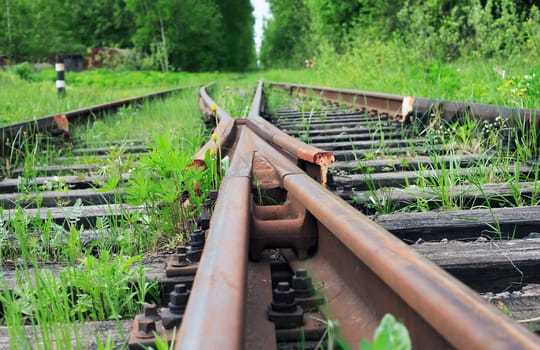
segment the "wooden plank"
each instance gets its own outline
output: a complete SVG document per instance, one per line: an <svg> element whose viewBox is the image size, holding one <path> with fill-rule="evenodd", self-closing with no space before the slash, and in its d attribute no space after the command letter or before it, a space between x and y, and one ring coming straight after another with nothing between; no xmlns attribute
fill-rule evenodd
<svg viewBox="0 0 540 350"><path fill-rule="evenodd" d="M96 163L100 164L106 161L111 159L109 155L87 155L83 156L69 155L64 156L55 158L55 162L62 164L75 164L83 162L88 164L92 163ZM129 159L138 159L144 153L137 153L133 154L123 154L115 158L116 159L124 160Z"/></svg>
<svg viewBox="0 0 540 350"><path fill-rule="evenodd" d="M341 134L335 135L315 136L309 138L309 144L315 144L334 143L341 142L362 141L380 140L383 136L385 140L396 139L400 139L404 137L404 135L398 131L388 132L382 132L377 129L372 129L363 133L355 131L352 133ZM301 130L298 134L305 135Z"/></svg>
<svg viewBox="0 0 540 350"><path fill-rule="evenodd" d="M348 161L350 162L339 161L330 165L330 169L342 170L349 172L370 172L374 173L381 172L391 172L409 170L416 170L435 167L433 164L433 157L427 156L399 157L364 160ZM473 165L488 159L484 156L469 154L463 155L447 155L437 156L439 164L437 166L444 163L448 168L451 165L455 167L464 167Z"/></svg>
<svg viewBox="0 0 540 350"><path fill-rule="evenodd" d="M76 144L84 146L90 148L100 146L102 147L114 145L115 146L128 146L143 145L147 145L150 141L150 139L136 139L114 140L101 140L97 139L93 140L84 140L78 139Z"/></svg>
<svg viewBox="0 0 540 350"><path fill-rule="evenodd" d="M107 147L85 148L77 148L70 151L75 155L85 154L98 155L105 155L109 154L112 149L121 149L123 153L129 154L130 153L145 153L149 151L150 147L143 145L134 145L136 146L116 147Z"/></svg>
<svg viewBox="0 0 540 350"><path fill-rule="evenodd" d="M416 171L406 171L364 174L355 174L332 176L330 186L335 188L341 186L350 186L358 190L367 190L371 187L402 187L412 185L425 180L429 184L433 182L436 184L439 177L444 175L444 170L418 170ZM493 177L502 174L500 173L512 174L517 170L513 167L507 170L502 170L494 167L484 166L482 167L474 167L451 169L453 176L462 178L468 176L475 176L475 174L481 174L490 173ZM520 166L518 170L524 177L530 172L534 172L533 168L526 166Z"/></svg>
<svg viewBox="0 0 540 350"><path fill-rule="evenodd" d="M83 206L79 208L71 207L34 208L26 209L21 209L24 214L31 217L38 217L42 220L46 220L50 218L52 221L60 225L69 225L68 219L70 215L78 217L77 226L83 225L87 228L95 226L97 219L101 217L113 217L119 219L124 215L128 215L144 209L144 206L134 206L123 204L105 204L101 205ZM4 220L9 220L15 218L19 210L20 209L11 209L3 211ZM77 215L76 211L80 211L79 215Z"/></svg>
<svg viewBox="0 0 540 350"><path fill-rule="evenodd" d="M380 215L373 217L374 221L398 237L408 242L414 243L421 238L426 241L446 239L475 239L483 235L494 237L499 235L494 231L499 228L501 238L522 238L533 232L540 232L540 206L504 208L445 211L415 212Z"/></svg>
<svg viewBox="0 0 540 350"><path fill-rule="evenodd" d="M513 290L520 289L526 283L540 283L540 239L490 240L482 239L475 242L448 241L442 242L429 242L411 245L415 250L472 288L480 292L499 292L509 289Z"/></svg>
<svg viewBox="0 0 540 350"><path fill-rule="evenodd" d="M476 186L470 185L466 185L450 187L445 189L445 195L454 199L456 203L461 203L461 209L490 205L493 208L504 206L515 202L516 190L519 194L519 198L524 201L528 201L535 195L539 196L540 190L540 183L532 182L521 182L514 187L507 183L494 183L481 185L481 189ZM432 187L427 187L423 188L410 186L405 188L388 187L371 191L356 191L350 190L337 192L338 195L346 200L354 202L356 206L367 207L375 201L379 203L386 202L396 210L405 208L410 205L417 203L419 198L423 199L423 204L432 209L440 208L442 201L441 196L437 189Z"/></svg>
<svg viewBox="0 0 540 350"><path fill-rule="evenodd" d="M151 255L143 257L143 263L147 271L145 275L148 280L154 280L160 283L166 282L170 280L165 276L165 268L169 255L165 254L161 254L159 255ZM19 279L20 272L16 269L14 265L8 265L4 264L0 273L0 279L2 282L2 287L12 290L19 286ZM55 276L59 276L60 272L66 269L68 265L64 263L51 263L49 264L42 264L38 267L38 271L46 271ZM36 268L31 266L25 267L18 266L18 270L22 268L27 272L30 277L29 282L35 281Z"/></svg>
<svg viewBox="0 0 540 350"><path fill-rule="evenodd" d="M106 176L85 175L81 176L64 176L42 177L37 177L28 181L21 178L14 179L6 178L0 181L0 193L6 193L15 192L19 190L22 185L30 188L33 186L42 186L48 183L55 183L69 186L71 188L75 188L80 189L92 187L98 187L100 183L104 182L109 178ZM128 181L129 174L122 174L120 180L122 182Z"/></svg>
<svg viewBox="0 0 540 350"><path fill-rule="evenodd" d="M280 128L285 132L296 132L309 129L312 130L322 131L326 130L333 129L337 126L342 127L352 128L356 129L362 127L371 127L377 122L367 120L367 121L338 122L330 123L314 123L307 128L299 123L292 124Z"/></svg>
<svg viewBox="0 0 540 350"><path fill-rule="evenodd" d="M336 161L342 161L363 159L367 157L371 158L376 157L386 157L390 155L407 155L407 156L431 154L434 152L444 151L445 147L444 145L423 146L415 146L414 148L406 147L388 147L383 144L381 148L377 144L371 149L337 150L333 151Z"/></svg>
<svg viewBox="0 0 540 350"><path fill-rule="evenodd" d="M484 298L501 309L507 308L508 315L525 326L530 330L540 334L540 284L532 284L524 287L519 291L496 293L498 294L488 293L483 295Z"/></svg>
<svg viewBox="0 0 540 350"><path fill-rule="evenodd" d="M47 176L74 175L82 173L90 175L94 175L94 174L100 167L94 164L76 164L72 165L57 165L41 166L36 168L32 170L36 172L41 176ZM10 177L15 178L23 175L24 170L22 168L18 168L10 171Z"/></svg>
<svg viewBox="0 0 540 350"><path fill-rule="evenodd" d="M352 132L363 134L364 133L368 134L375 131L391 132L396 130L395 126L386 127L388 126L379 127L375 126L371 127L366 126L366 127L360 130L355 128L349 127L343 127L340 125L334 128L321 130L316 130L312 129L306 130L299 129L301 130L294 129L282 130L292 136L298 136L300 133L304 135L308 135L311 137L327 137L333 135L345 135Z"/></svg>
<svg viewBox="0 0 540 350"><path fill-rule="evenodd" d="M422 138L404 139L398 139L396 140L392 139L388 140L378 138L380 139L376 139L365 141L357 141L335 142L331 142L311 143L315 146L324 150L331 151L340 150L363 149L371 149L375 148L387 149L393 147L408 147L411 145L419 146L425 144L426 144L426 140Z"/></svg>
<svg viewBox="0 0 540 350"><path fill-rule="evenodd" d="M14 209L18 206L25 208L35 208L39 202L41 208L48 207L55 207L60 203L64 206L72 206L78 198L85 205L94 205L110 203L124 198L124 194L123 190L115 191L98 192L92 188L87 189L74 189L67 191L45 191L37 193L0 193L0 206L4 209Z"/></svg>
<svg viewBox="0 0 540 350"><path fill-rule="evenodd" d="M133 320L122 320L118 321L108 321L79 323L67 325L55 325L55 327L61 327L65 330L70 329L72 349L76 349L80 348L92 350L98 349L97 337L104 345L109 338L113 343L115 349L124 349L126 345L128 336L133 324ZM24 334L27 344L24 344L24 340L10 343L8 327L0 327L0 349L16 349L10 345L17 346L18 349L26 348L26 346L33 346L30 348L44 348L41 333L39 326L24 326ZM48 349L63 349L64 343L60 344L52 343L54 344L46 344Z"/></svg>

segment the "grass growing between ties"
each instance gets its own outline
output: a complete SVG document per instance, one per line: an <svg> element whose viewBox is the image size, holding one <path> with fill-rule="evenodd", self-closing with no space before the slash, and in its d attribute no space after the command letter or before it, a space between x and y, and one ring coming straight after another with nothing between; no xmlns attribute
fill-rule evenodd
<svg viewBox="0 0 540 350"><path fill-rule="evenodd" d="M81 127L72 128L72 135L78 139L79 144L102 144L108 140L125 140L109 149L108 157L101 159L97 174L109 177L98 191L113 191L124 195L130 203L144 205L145 211L132 214L125 213L118 217L105 217L98 219L96 225L89 227L80 220L85 205L79 201L66 209L65 223L57 224L50 216L45 220L29 215L20 207L14 216L0 220L0 260L14 266L19 281L17 287L8 287L4 279L0 277L3 325L7 325L12 348L31 348L33 344L42 349L61 348L84 348L89 335L78 329L76 322L129 319L141 312L143 302L157 301L158 291L155 283L145 279L145 271L142 267L142 255L152 251L160 251L173 248L183 240L185 233L194 227L193 219L201 208L208 191L218 185L215 167L204 170L190 166L192 157L202 144L205 138L197 102L198 89L189 89L162 100L127 108ZM51 164L58 153L56 143L43 142L42 136L21 135L21 145L9 158L10 169L22 167L20 190L34 199L39 210L45 212L47 208L40 208L40 195L48 191L69 189L60 179L37 186L34 181L39 175L38 167ZM150 153L136 158L126 157L125 149L130 146L130 139L149 140ZM43 265L48 262L68 264L60 273L52 273ZM131 173L128 183L120 182L120 175ZM84 238L91 232L95 237L88 241ZM82 155L94 163L96 157ZM28 335L29 325L33 335Z"/></svg>
<svg viewBox="0 0 540 350"><path fill-rule="evenodd" d="M55 83L56 76L53 68L37 71L33 71L32 67L27 64L28 74L21 75L16 73L16 68L10 68L6 71L0 70L0 98L3 102L0 106L0 125L7 125L48 115L90 106L115 100L138 96L156 91L185 86L197 86L203 82L208 82L215 80L216 74L206 73L195 74L183 73L167 73L148 71L117 71L105 69L99 69L82 72L66 72L66 96L58 99Z"/></svg>
<svg viewBox="0 0 540 350"><path fill-rule="evenodd" d="M7 327L11 348L33 348L37 346L41 349L75 349L84 348L87 341L85 331L81 329L80 322L129 319L141 311L143 303L156 301L157 291L155 282L146 281L144 275L145 271L140 264L140 257L131 257L113 256L105 251L99 258L88 256L81 261L81 265L68 267L56 276L54 272L46 270L31 270L23 268L17 270L19 286L11 290L3 284L0 299L2 307L3 322ZM32 335L28 336L28 326Z"/></svg>
<svg viewBox="0 0 540 350"><path fill-rule="evenodd" d="M21 208L13 218L0 221L1 260L17 265L20 284L9 293L7 287L0 293L4 324L8 325L13 348L27 348L33 345L24 333L24 326L31 326L38 333L53 337L62 345L56 348L81 348L85 331L58 325L98 319L121 320L139 312L143 300L152 300L156 286L142 278L141 256L147 253L170 249L185 239L185 234L194 227L193 217L200 211L209 190L217 187L223 171L220 167L219 154L208 154L209 169L190 168L192 156L211 135L205 134L197 102L198 88L192 88L163 99L123 108L118 112L70 130L81 144L98 145L111 140L122 140L110 148L105 159L85 154L76 162L93 163L99 159L97 174L108 176L101 188L128 199L131 204L144 205L143 212L99 219L95 227L88 227L79 220L84 205L77 202L67 214L66 223L57 224L50 218L43 220L25 214ZM240 74L210 73L193 74L97 70L78 73L66 73L67 97L59 100L54 85L54 72L50 69L21 76L8 69L0 72L0 125L173 87L196 85L217 80L210 93L217 103L235 117L241 118L247 115L253 89L258 79L340 87L399 94L535 108L540 107L540 68L523 57L516 57L503 61L477 61L473 59L446 63L431 61L413 62L404 51L381 44L366 50L359 50L339 56L331 51L311 69L272 71ZM447 194L448 190L458 185L480 186L486 182L508 183L512 189L512 196L501 199L499 205L521 205L540 202L540 186L535 185L533 195L527 198L521 195L522 180L537 183L539 170L529 162L537 158L537 140L536 125L524 124L513 130L503 123L488 126L472 121L457 124L433 125L426 132L422 124L412 136L429 136L427 144L412 144L415 153L429 155L434 165L418 171L438 171L435 175L416 185L427 192ZM4 175L21 167L22 196L32 197L40 208L40 194L54 189L62 191L69 187L60 179L38 186L32 181L41 175L37 168L54 163L54 157L73 155L50 140L19 134L20 148L2 160ZM455 162L445 163L438 153L420 150L442 143L445 155L459 156L478 151L488 159L477 163L478 172L470 174L460 174L461 166ZM316 99L295 100L296 106L305 113L298 126L307 142L312 123L324 117L315 116L324 106ZM357 160L377 159L382 156L395 157L385 145L388 139L381 129L372 135L372 141L381 141L371 150L356 149ZM290 96L282 92L270 92L265 96L271 111L290 106ZM388 189L381 197L373 197L373 206L389 212L396 208L396 203L390 200L392 189ZM145 155L128 156L127 150L135 139L146 140L151 150ZM30 268L48 262L62 262L68 265L63 273L54 275L44 270ZM436 204L448 210L462 204L461 197L448 197ZM405 210L426 210L433 203L414 203ZM88 245L83 238L91 229L99 237ZM80 344L71 344L73 331L81 339ZM528 173L518 171L521 165L533 167ZM127 182L121 182L121 174L131 174ZM456 128L452 134L440 131ZM373 185L371 196L378 193ZM503 76L497 72L501 69L507 73ZM97 289L100 284L109 287Z"/></svg>

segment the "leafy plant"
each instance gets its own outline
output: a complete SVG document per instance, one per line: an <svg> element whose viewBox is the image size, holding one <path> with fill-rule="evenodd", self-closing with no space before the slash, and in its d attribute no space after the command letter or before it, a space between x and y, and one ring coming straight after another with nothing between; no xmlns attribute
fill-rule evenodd
<svg viewBox="0 0 540 350"><path fill-rule="evenodd" d="M389 314L385 314L375 332L373 342L369 342L363 339L360 344L360 349L365 350L385 350L389 349L402 350L408 350L412 349L412 346L408 331L404 325L397 321L393 315Z"/></svg>
<svg viewBox="0 0 540 350"><path fill-rule="evenodd" d="M141 158L138 165L133 171L126 189L127 199L133 204L146 204L146 213L150 219L148 223L156 233L154 237L154 249L160 241L172 239L176 242L175 236L182 238L185 232L189 231L193 225L192 219L202 208L202 203L211 187L218 185L216 177L217 167L215 159L211 159L210 151L207 155L209 168L205 169L191 166L191 155L187 155L181 148L179 141L170 135L160 135L155 137L149 153Z"/></svg>

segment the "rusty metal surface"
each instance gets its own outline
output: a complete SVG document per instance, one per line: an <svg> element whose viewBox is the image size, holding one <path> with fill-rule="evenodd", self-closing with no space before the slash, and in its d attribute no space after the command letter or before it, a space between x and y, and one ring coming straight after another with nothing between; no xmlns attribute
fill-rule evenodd
<svg viewBox="0 0 540 350"><path fill-rule="evenodd" d="M275 133L276 128L258 116L261 104L262 87L260 83L245 126L233 120L231 128L238 128L230 170L223 181L212 219L207 244L200 261L181 329L177 334L175 349L237 349L265 344L270 350L276 348L271 325L262 313L272 298L268 267L264 261L258 263L248 262L248 241L262 235L266 241L256 249L263 260L262 248L295 248L284 236L297 235L292 240L298 241L306 236L317 239L318 248L314 256L300 263L297 254L288 254L287 258L291 266L306 266L321 284L320 290L329 299L326 317L339 324L340 334L352 344L370 337L383 314L390 311L408 327L415 348L512 349L531 349L540 347L539 339L485 302L469 289L333 194L323 188L296 165L319 167L312 151ZM253 204L252 194L260 190L279 199L277 205ZM304 225L305 218L316 219L316 224ZM382 103L389 110L396 108L398 104Z"/></svg>
<svg viewBox="0 0 540 350"><path fill-rule="evenodd" d="M325 227L364 264L417 313L425 320L449 343L456 348L483 349L531 349L540 346L539 339L491 306L487 304L468 288L432 263L415 252L409 247L330 192L320 188L318 184L306 175L292 175L284 178L284 187L300 201L318 220ZM337 250L331 255L338 260L342 252ZM420 335L410 334L414 338Z"/></svg>
<svg viewBox="0 0 540 350"><path fill-rule="evenodd" d="M362 109L366 109L369 111L375 110L378 114L387 114L391 116L401 115L403 107L403 97L398 95L363 91L346 89L340 89L325 87L307 85L271 82L266 82L270 88L274 86L289 90L291 93L312 94L331 101L335 103L344 103Z"/></svg>
<svg viewBox="0 0 540 350"><path fill-rule="evenodd" d="M262 94L263 82L259 80L247 120L247 126L268 143L285 151L293 157L318 166L319 170L318 174L314 174L318 181L324 185L327 183L327 176L328 166L335 161L332 153L312 146L305 143L288 135L259 116L262 104Z"/></svg>
<svg viewBox="0 0 540 350"><path fill-rule="evenodd" d="M216 140L210 140L194 155L193 165L202 167L206 166L205 161L206 152L212 152L216 155L221 156L225 156L234 142L236 138L237 129L235 121L229 114L216 104L206 91L206 86L200 87L200 97L199 104L203 114L210 118L216 118L218 122L213 132L217 138ZM214 105L215 111L211 110Z"/></svg>
<svg viewBox="0 0 540 350"><path fill-rule="evenodd" d="M513 121L535 119L536 122L540 122L540 110L536 110L520 108L512 108L487 104L440 100L410 96L404 96L347 89L342 89L296 84L272 82L266 82L271 87L278 87L288 90L292 93L299 93L305 95L312 94L336 103L343 103L370 111L375 111L379 114L387 114L403 122L408 122L413 120L415 116L424 117L438 116L448 119L461 118L465 116L491 121L495 121L496 118L501 117Z"/></svg>
<svg viewBox="0 0 540 350"><path fill-rule="evenodd" d="M206 245L200 261L188 304L181 327L176 337L175 349L240 349L244 341L243 331L244 327L246 287L247 261L249 226L249 197L251 189L251 162L253 150L246 142L241 132L239 144L246 147L240 147L232 161L228 176L223 179L211 223Z"/></svg>
<svg viewBox="0 0 540 350"><path fill-rule="evenodd" d="M471 103L452 101L439 100L414 97L412 100L412 112L418 115L426 117L439 116L448 119L454 119L468 117L485 120L493 122L498 118L508 119L510 121L530 121L534 119L536 123L540 122L540 110L536 110L519 108L512 108L501 106L487 104Z"/></svg>
<svg viewBox="0 0 540 350"><path fill-rule="evenodd" d="M18 135L25 131L29 133L46 131L50 131L56 127L62 128L62 125L58 125L59 119L64 119L69 122L72 122L98 115L105 112L112 111L127 105L149 99L161 97L186 89L187 88L176 88L129 98L122 99L107 103L101 104L57 114L43 117L26 122L18 123L0 128L0 139L3 149L8 138L12 140Z"/></svg>
<svg viewBox="0 0 540 350"><path fill-rule="evenodd" d="M268 320L266 313L268 306L272 300L272 284L270 267L266 259L260 262L248 262L248 271L247 273L248 279L246 305L246 313L244 349L273 350L277 349L276 342L272 340L275 338L275 328L273 323Z"/></svg>

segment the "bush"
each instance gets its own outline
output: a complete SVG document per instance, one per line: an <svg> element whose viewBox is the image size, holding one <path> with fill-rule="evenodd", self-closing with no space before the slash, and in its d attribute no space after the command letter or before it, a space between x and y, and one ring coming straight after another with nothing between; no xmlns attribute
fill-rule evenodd
<svg viewBox="0 0 540 350"><path fill-rule="evenodd" d="M15 74L20 78L24 80L31 81L32 81L33 74L33 70L31 66L27 61L16 66L14 70Z"/></svg>

